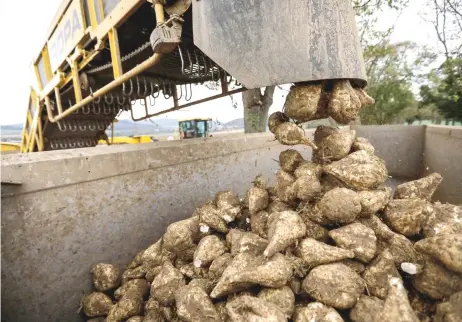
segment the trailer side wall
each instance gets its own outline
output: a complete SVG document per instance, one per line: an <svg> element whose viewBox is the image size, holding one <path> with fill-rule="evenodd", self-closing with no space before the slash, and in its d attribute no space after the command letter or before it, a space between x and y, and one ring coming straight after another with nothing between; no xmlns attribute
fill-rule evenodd
<svg viewBox="0 0 462 322"><path fill-rule="evenodd" d="M434 195L434 199L456 204L462 204L462 127L430 126L426 130L424 140L424 151L422 169L422 176L435 172L439 172L443 177L443 181L437 190Z"/></svg>
<svg viewBox="0 0 462 322"><path fill-rule="evenodd" d="M390 126L353 126L353 129L356 130L358 136L367 138L375 148L376 155L385 160L385 161L390 176L399 178L412 179L418 178L421 172L422 156L424 152L424 140L425 126L408 126L392 125Z"/></svg>
<svg viewBox="0 0 462 322"><path fill-rule="evenodd" d="M89 268L97 262L111 262L122 268L141 250L157 240L171 222L190 216L196 207L213 197L217 191L229 189L242 197L258 173L274 180L274 172L280 167L274 160L285 147L274 141L270 133L251 135L134 145L129 145L2 156L2 182L10 182L2 185L2 320L9 321L79 321L84 320L75 313L82 294L91 290ZM432 171L438 171L445 177L434 199L462 204L462 128L407 126L355 126L358 135L368 138L376 148L378 156L384 158L393 177L413 179ZM310 148L297 147L307 159L311 158ZM313 129L306 133L312 135Z"/></svg>
<svg viewBox="0 0 462 322"><path fill-rule="evenodd" d="M217 191L229 189L242 197L258 173L272 179L279 166L274 160L284 148L267 133L203 141L203 139L138 145L130 145L4 156L2 167L2 181L23 182L23 185L2 185L2 320L9 321L79 321L84 320L76 314L82 294L91 290L89 270L93 265L100 262L114 263L123 269L138 252L158 240L170 223L191 215L196 207L213 197ZM311 158L310 149L301 147L306 158Z"/></svg>
<svg viewBox="0 0 462 322"><path fill-rule="evenodd" d="M443 176L443 180L433 197L433 200L458 204L462 204L462 127L446 126L393 126L354 126L358 136L366 137L376 148L376 154L385 160L389 173L393 177L406 180L419 178L434 172L438 172Z"/></svg>

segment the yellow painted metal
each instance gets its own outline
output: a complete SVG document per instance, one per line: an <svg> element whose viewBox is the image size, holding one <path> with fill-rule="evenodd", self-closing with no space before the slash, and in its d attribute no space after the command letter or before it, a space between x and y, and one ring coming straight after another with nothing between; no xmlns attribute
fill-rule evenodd
<svg viewBox="0 0 462 322"><path fill-rule="evenodd" d="M32 111L29 110L27 114L27 126L24 130L27 136L26 145L27 147L29 142L31 134L30 132L32 124L33 118L33 116Z"/></svg>
<svg viewBox="0 0 462 322"><path fill-rule="evenodd" d="M147 0L123 0L118 3L116 7L112 10L110 15L106 17L99 25L95 33L90 36L95 37L98 39L104 39L112 28L120 26L130 15L133 12L143 4Z"/></svg>
<svg viewBox="0 0 462 322"><path fill-rule="evenodd" d="M63 82L59 85L66 85L71 79L73 82L73 87L76 100L77 103L81 101L82 99L81 81L80 80L79 72L94 56L102 49L100 42L96 47L95 52L89 53L79 46L78 45L73 54L67 59L69 64L71 67L71 73L66 76ZM58 87L55 87L55 94L58 107L58 113L62 113L62 108L60 96ZM82 56L83 59L79 65L78 61Z"/></svg>
<svg viewBox="0 0 462 322"><path fill-rule="evenodd" d="M61 97L60 93L59 88L56 87L55 90L55 99L58 112L58 114L61 114L63 112L62 105Z"/></svg>
<svg viewBox="0 0 462 322"><path fill-rule="evenodd" d="M56 67L58 61L61 63L67 59L65 55L62 60L55 57L57 53L50 53L50 46L55 46L56 38L68 22L70 16L72 16L73 28L72 33L69 33L71 39L66 41L62 46L66 48L65 52L70 53L73 48L77 48L81 42L89 37L96 39L97 43L93 50L82 55L82 59L78 64L77 72L81 70L95 58L104 47L104 39L108 38L112 29L122 24L130 14L145 2L145 0L126 0L120 1L112 11L110 15L104 18L99 25L95 6L98 5L102 16L104 13L102 0L88 0L90 17L92 27L89 35L85 36L85 20L81 0L66 0L62 5L54 21L56 29L52 28L50 30L52 33L48 41L42 49L41 54L45 61L45 65L51 72L49 82L44 87L41 83L38 73L37 63L34 66L39 91L38 96L42 102L45 97L53 92L56 87L62 87L72 80L77 80L74 76L76 73L75 67L70 73L65 74ZM123 74L121 67L119 75ZM78 27L82 26L82 33ZM38 55L37 60L41 57ZM69 51L66 50L69 46Z"/></svg>
<svg viewBox="0 0 462 322"><path fill-rule="evenodd" d="M28 109L27 113L26 122L23 129L21 136L21 152L27 152L27 148L29 140L29 136L28 129L32 121L31 122L32 118L30 111Z"/></svg>
<svg viewBox="0 0 462 322"><path fill-rule="evenodd" d="M120 76L118 79L114 80L108 84L94 92L78 103L69 108L61 114L54 116L51 108L51 104L49 96L45 96L45 104L47 109L48 119L50 122L54 123L62 119L76 111L87 104L91 102L96 98L100 97L108 93L129 79L138 75L147 69L151 67L159 62L162 55L157 53L156 53L142 63L133 68L129 71Z"/></svg>
<svg viewBox="0 0 462 322"><path fill-rule="evenodd" d="M84 57L78 66L79 71L83 69L87 64L91 62L96 55L104 48L104 42L99 42L93 51L85 53ZM72 73L68 73L70 74L62 74L64 75L61 82L56 86L60 86L60 87L65 85L72 80ZM41 95L41 99L42 99L52 91L46 93L44 89L43 98Z"/></svg>
<svg viewBox="0 0 462 322"><path fill-rule="evenodd" d="M122 144L132 144L149 143L153 142L151 137L147 135L143 135L141 136L137 136L129 137L127 136L113 137L109 139L109 144L115 144L113 145ZM108 143L104 140L99 140L99 144L101 145L105 145Z"/></svg>
<svg viewBox="0 0 462 322"><path fill-rule="evenodd" d="M80 78L79 75L78 62L76 59L71 61L71 71L73 83L73 87L75 95L76 102L78 103L82 101L82 95Z"/></svg>
<svg viewBox="0 0 462 322"><path fill-rule="evenodd" d="M30 141L30 131L33 119L31 108L31 104L35 101L36 97L35 92L31 87L31 94L30 92L29 102L28 106L27 111L26 121L23 128L21 140L21 152L28 152L28 148Z"/></svg>
<svg viewBox="0 0 462 322"><path fill-rule="evenodd" d="M22 133L22 137L20 147L20 151L23 153L27 152L26 145L22 142L27 142L29 139L27 131L24 129Z"/></svg>
<svg viewBox="0 0 462 322"><path fill-rule="evenodd" d="M37 64L34 64L34 70L37 82L37 86L40 91L43 89L43 85L40 77L38 66Z"/></svg>
<svg viewBox="0 0 462 322"><path fill-rule="evenodd" d="M50 59L47 45L46 44L42 51L42 58L44 63L45 69L46 74L48 83L53 77L53 75L51 67Z"/></svg>
<svg viewBox="0 0 462 322"><path fill-rule="evenodd" d="M81 15L82 19L83 28L84 30L89 27L89 26L86 21L84 5L84 0L79 0L80 8ZM83 32L86 33L86 31Z"/></svg>
<svg viewBox="0 0 462 322"><path fill-rule="evenodd" d="M71 46L69 52L83 40L90 38L97 40L99 42L106 38L108 33L111 28L121 25L128 17L133 12L147 0L123 0L119 2L115 8L111 11L111 15L105 17L98 27L98 20L95 5L99 6L101 14L104 15L102 0L87 0L89 4L90 21L92 26L92 30L88 35L82 34L80 40L73 46ZM50 57L50 44L59 34L59 30L61 30L64 22L64 28L69 14L73 16L75 23L73 27L81 23L83 33L88 32L85 29L85 19L83 7L83 1L79 0L63 0L48 30L47 40L41 50L35 57L37 62L42 54L43 48L48 45L47 50ZM53 64L50 64L55 74L57 69L53 68ZM77 16L73 15L76 11L73 8L77 8ZM45 95L39 95L43 101ZM67 40L66 46L72 42ZM71 36L77 36L74 32ZM66 61L64 56L62 62ZM52 92L53 88L47 92ZM78 68L81 69L81 63Z"/></svg>
<svg viewBox="0 0 462 322"><path fill-rule="evenodd" d="M52 71L56 71L69 55L85 36L85 17L82 8L81 0L73 0L65 11L47 43L49 52Z"/></svg>
<svg viewBox="0 0 462 322"><path fill-rule="evenodd" d="M117 29L113 28L109 31L108 35L110 47L111 57L113 68L114 79L116 79L122 75L123 74L121 58L120 54L120 50Z"/></svg>
<svg viewBox="0 0 462 322"><path fill-rule="evenodd" d="M21 146L20 144L16 143L4 142L0 142L0 151L3 153L20 152Z"/></svg>
<svg viewBox="0 0 462 322"><path fill-rule="evenodd" d="M135 11L147 1L145 0L121 0L108 15L104 16L103 0L88 0L88 10L90 21L86 22L85 13L82 0L64 0L49 30L48 38L41 50L34 64L34 69L37 82L36 92L30 93L34 108L28 107L26 120L21 140L21 152L31 152L44 149L43 127L46 121L54 123L68 116L83 106L108 93L123 83L148 69L159 61L161 56L156 53L140 64L125 73L122 68L117 29ZM86 97L83 97L81 87L79 74L105 47L106 39L109 43L113 68L114 80ZM59 98L60 89L67 85L72 80L76 99L75 105L63 111ZM38 66L39 59L43 59L47 82L41 82ZM55 94L57 109L51 110L50 96ZM47 108L47 119L41 119L43 108ZM71 70L63 72L66 68L66 60ZM95 10L97 5L101 15ZM94 47L88 48L90 42Z"/></svg>
<svg viewBox="0 0 462 322"><path fill-rule="evenodd" d="M44 149L43 132L42 123L42 119L41 114L40 112L37 122L37 130L35 134L36 138L36 142L38 150L39 151L43 151ZM40 111L41 113L41 108Z"/></svg>
<svg viewBox="0 0 462 322"><path fill-rule="evenodd" d="M51 80L40 93L38 93L40 100L43 100L45 96L50 94L54 89L65 84L67 82L64 82L65 78L65 74L58 70ZM69 76L69 82L72 78L72 76L70 73Z"/></svg>
<svg viewBox="0 0 462 322"><path fill-rule="evenodd" d="M22 134L21 143L21 152L33 152L36 146L37 146L39 150L43 150L43 143L42 126L41 122L40 117L42 110L37 96L35 91L31 89L29 104L28 106L26 122L25 122Z"/></svg>
<svg viewBox="0 0 462 322"><path fill-rule="evenodd" d="M111 128L111 140L115 139L114 138L114 126L117 121L117 119L115 119L112 121Z"/></svg>
<svg viewBox="0 0 462 322"><path fill-rule="evenodd" d="M87 0L89 12L90 17L90 21L92 29L92 30L96 30L96 29L98 25L97 13L95 9L95 1L99 1L97 0Z"/></svg>
<svg viewBox="0 0 462 322"><path fill-rule="evenodd" d="M32 111L29 110L28 113L27 117L28 125L29 126L28 130L30 130L30 126L31 126L33 120L33 116Z"/></svg>
<svg viewBox="0 0 462 322"><path fill-rule="evenodd" d="M36 145L38 141L37 133L39 120L41 111L41 105L38 100L35 100L36 104L35 113L34 112L32 123L30 127L29 136L29 143L27 147L28 152L33 152L35 149Z"/></svg>
<svg viewBox="0 0 462 322"><path fill-rule="evenodd" d="M157 25L161 24L165 22L164 8L163 4L161 0L157 0L154 4L155 15L156 17Z"/></svg>
<svg viewBox="0 0 462 322"><path fill-rule="evenodd" d="M101 20L104 20L105 16L104 15L104 11L103 0L94 0L96 1L96 5L99 7L99 11L101 15Z"/></svg>

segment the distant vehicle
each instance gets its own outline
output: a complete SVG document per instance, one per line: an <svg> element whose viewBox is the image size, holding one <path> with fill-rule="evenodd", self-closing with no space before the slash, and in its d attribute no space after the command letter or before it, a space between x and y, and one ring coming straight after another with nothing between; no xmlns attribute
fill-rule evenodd
<svg viewBox="0 0 462 322"><path fill-rule="evenodd" d="M212 118L190 118L188 119L184 119L179 121L179 127L180 139L186 139L206 137L210 137L209 132L212 126Z"/></svg>

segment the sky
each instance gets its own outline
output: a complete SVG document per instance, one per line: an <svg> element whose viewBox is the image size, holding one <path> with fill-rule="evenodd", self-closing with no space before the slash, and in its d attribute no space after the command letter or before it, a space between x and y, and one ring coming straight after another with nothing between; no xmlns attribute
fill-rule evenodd
<svg viewBox="0 0 462 322"><path fill-rule="evenodd" d="M24 123L25 119L30 85L33 81L31 67L33 58L39 51L45 40L47 30L52 19L62 0L30 1L12 1L0 0L0 38L2 42L2 49L0 53L0 125ZM385 29L395 22L395 29L391 41L403 41L410 40L422 45L427 45L436 49L438 43L432 27L418 15L426 10L425 0L410 0L409 7L403 11L398 18L395 12L387 10L380 15L379 27ZM234 108L229 97L218 99L179 111L163 115L159 118L210 117L221 122L227 122L244 116L241 101L241 94L236 94L234 99L238 104L238 108ZM281 110L285 100L286 90L276 89L273 105L270 112ZM193 99L199 99L210 95L219 94L197 85L193 90ZM170 107L171 103L161 102L155 108ZM126 113L121 116L121 119L130 119L130 115Z"/></svg>

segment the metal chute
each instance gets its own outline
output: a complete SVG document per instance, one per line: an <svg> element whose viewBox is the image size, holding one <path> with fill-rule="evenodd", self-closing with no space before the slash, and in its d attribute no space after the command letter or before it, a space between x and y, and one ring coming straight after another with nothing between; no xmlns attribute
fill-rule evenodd
<svg viewBox="0 0 462 322"><path fill-rule="evenodd" d="M233 1L223 0L193 1L193 19L194 43L209 57L248 88L252 88L289 83L333 79L354 79L363 86L367 79L353 11L351 2L344 0L293 0L289 1L271 0Z"/></svg>

